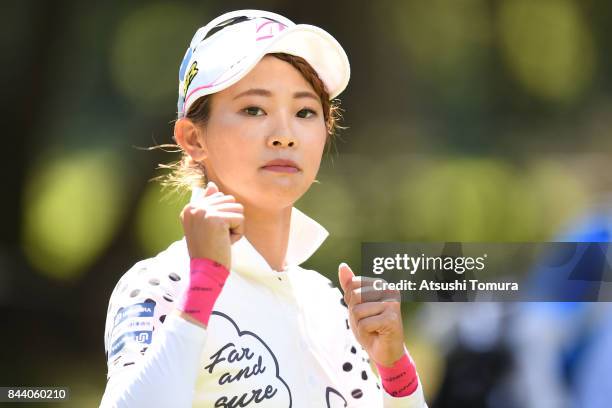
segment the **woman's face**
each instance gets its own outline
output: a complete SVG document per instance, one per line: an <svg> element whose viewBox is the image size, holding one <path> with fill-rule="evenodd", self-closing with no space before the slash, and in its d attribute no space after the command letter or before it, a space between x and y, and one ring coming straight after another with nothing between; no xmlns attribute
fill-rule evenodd
<svg viewBox="0 0 612 408"><path fill-rule="evenodd" d="M214 180L224 193L234 195L241 203L266 209L278 209L290 206L306 192L314 180L319 169L327 135L320 99L306 79L290 64L272 56L266 56L242 79L232 86L212 96L208 123L201 129L199 140L205 152L203 158L209 179ZM279 160L286 162L273 163Z"/></svg>

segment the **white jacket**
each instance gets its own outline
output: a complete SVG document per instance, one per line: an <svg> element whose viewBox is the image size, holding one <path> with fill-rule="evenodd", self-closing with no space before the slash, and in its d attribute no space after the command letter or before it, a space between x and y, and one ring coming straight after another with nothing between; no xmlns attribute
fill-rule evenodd
<svg viewBox="0 0 612 408"><path fill-rule="evenodd" d="M416 391L408 397L395 398L386 393L370 365L368 355L356 340L348 323L348 313L339 290L328 279L316 272L299 267L322 243L328 234L324 228L293 207L285 271L275 272L244 236L232 246L232 269L215 305L206 330L172 313L176 301L185 289L189 275L189 258L185 240L177 241L155 257L138 262L118 282L110 298L105 331L105 346L108 368L108 380L101 407L263 407L293 408L313 407L426 408L420 381Z"/></svg>

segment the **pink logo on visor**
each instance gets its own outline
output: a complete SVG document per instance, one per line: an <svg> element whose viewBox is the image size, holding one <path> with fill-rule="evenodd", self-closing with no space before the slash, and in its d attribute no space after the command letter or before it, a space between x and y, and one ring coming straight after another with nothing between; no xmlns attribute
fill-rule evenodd
<svg viewBox="0 0 612 408"><path fill-rule="evenodd" d="M261 34L255 39L258 41L275 37L275 36L287 27L283 24L278 22L272 21L266 21L257 27L256 32Z"/></svg>

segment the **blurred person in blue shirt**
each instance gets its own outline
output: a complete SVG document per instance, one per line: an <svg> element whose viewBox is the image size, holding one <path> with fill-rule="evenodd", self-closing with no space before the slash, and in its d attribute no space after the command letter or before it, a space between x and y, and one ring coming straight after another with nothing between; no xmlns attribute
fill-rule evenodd
<svg viewBox="0 0 612 408"><path fill-rule="evenodd" d="M516 366L515 371L515 392L524 407L553 408L589 408L610 407L609 398L612 394L612 380L607 372L612 362L612 309L608 303L589 301L598 298L603 285L610 280L608 248L612 232L612 212L609 206L599 206L575 221L556 238L557 242L578 243L563 247L556 253L546 253L542 260L542 264L535 268L529 282L530 288L540 294L544 293L552 299L567 299L567 302L527 302L519 304L511 334Z"/></svg>

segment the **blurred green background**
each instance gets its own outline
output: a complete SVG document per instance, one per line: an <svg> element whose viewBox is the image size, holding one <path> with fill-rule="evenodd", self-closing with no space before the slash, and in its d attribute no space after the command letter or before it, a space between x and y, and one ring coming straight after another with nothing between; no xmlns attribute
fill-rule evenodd
<svg viewBox="0 0 612 408"><path fill-rule="evenodd" d="M175 117L178 65L195 30L223 12L243 8L258 8L278 12L297 22L319 25L334 35L347 51L352 67L351 83L341 96L345 127L324 159L317 183L296 205L331 231L331 236L307 265L336 280L337 264L343 260L358 266L361 241L547 241L558 228L612 190L612 43L612 3L604 1L552 0L430 0L358 2L350 1L115 1L99 2L23 0L2 3L2 109L5 140L2 158L2 223L0 247L0 306L2 326L0 385L70 385L73 394L69 406L97 406L105 385L103 332L108 299L116 281L138 260L154 255L182 236L178 214L188 197L166 197L151 179L161 174L155 166L178 159L176 154L138 149L171 141L172 122ZM421 346L432 378L426 389L430 397L436 394L436 353ZM419 345L415 345L415 358L419 361Z"/></svg>

